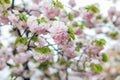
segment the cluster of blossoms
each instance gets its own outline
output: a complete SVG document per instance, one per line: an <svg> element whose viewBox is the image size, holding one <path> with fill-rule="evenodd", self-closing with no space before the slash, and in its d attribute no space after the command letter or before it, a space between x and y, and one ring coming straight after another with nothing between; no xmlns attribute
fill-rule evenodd
<svg viewBox="0 0 120 80"><path fill-rule="evenodd" d="M5 69L6 67L10 67L9 68L10 73L7 79L10 80L18 80L16 79L25 80L31 80L32 78L35 80L74 80L70 77L72 76L75 78L77 77L82 78L85 80L105 80L106 78L106 73L104 72L102 73L103 69L102 65L103 63L108 61L107 55L101 51L104 50L104 49L106 41L103 39L97 39L97 37L92 37L86 34L84 30L87 28L88 29L92 29L96 28L101 30L96 30L97 35L98 34L106 34L102 31L101 27L106 24L110 22L113 22L115 26L119 26L120 25L119 21L120 15L118 11L112 8L108 11L108 15L110 16L110 19L103 17L96 5L89 5L83 8L77 9L75 11L74 7L78 4L73 0L69 0L68 4L69 4L70 13L66 10L64 5L58 0L44 1L46 0L30 0L31 4L27 4L23 1L22 6L19 6L15 4L15 0L1 0L0 3L0 22L1 26L6 25L11 25L11 28L9 32L10 34L10 40L12 36L13 37L15 38L11 41L8 40L9 44L6 46L3 45L6 43L0 42L0 69L1 71ZM113 32L115 33L109 33L108 36L114 38L112 37L116 37L119 33ZM35 74L40 74L36 77L35 78Z"/></svg>

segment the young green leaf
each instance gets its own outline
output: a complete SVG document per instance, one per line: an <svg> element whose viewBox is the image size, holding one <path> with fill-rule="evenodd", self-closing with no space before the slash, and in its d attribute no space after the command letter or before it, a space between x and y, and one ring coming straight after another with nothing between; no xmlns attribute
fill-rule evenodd
<svg viewBox="0 0 120 80"><path fill-rule="evenodd" d="M89 5L85 8L89 11L91 11L95 13L99 12L99 9L94 5Z"/></svg>
<svg viewBox="0 0 120 80"><path fill-rule="evenodd" d="M33 49L36 51L37 51L42 54L49 54L47 53L51 52L50 48L47 46L44 47L40 48L42 47L37 47Z"/></svg>
<svg viewBox="0 0 120 80"><path fill-rule="evenodd" d="M4 0L6 4L10 4L10 0Z"/></svg>
<svg viewBox="0 0 120 80"><path fill-rule="evenodd" d="M98 73L103 71L103 69L101 65L99 64L91 63L90 66L91 70L92 70Z"/></svg>
<svg viewBox="0 0 120 80"><path fill-rule="evenodd" d="M75 38L74 32L72 28L73 27L68 27L68 32L70 37L74 40Z"/></svg>
<svg viewBox="0 0 120 80"><path fill-rule="evenodd" d="M69 14L67 15L69 20L72 21L73 19L73 15L71 13L67 13Z"/></svg>
<svg viewBox="0 0 120 80"><path fill-rule="evenodd" d="M102 55L102 61L107 62L108 60L108 58L106 54L104 52Z"/></svg>
<svg viewBox="0 0 120 80"><path fill-rule="evenodd" d="M16 45L20 42L21 38L22 37L17 37L14 43L14 45Z"/></svg>

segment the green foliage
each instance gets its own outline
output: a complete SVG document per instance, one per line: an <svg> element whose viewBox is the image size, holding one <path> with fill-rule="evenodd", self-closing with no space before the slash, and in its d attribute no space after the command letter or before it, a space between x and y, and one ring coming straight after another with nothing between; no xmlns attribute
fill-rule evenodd
<svg viewBox="0 0 120 80"><path fill-rule="evenodd" d="M80 42L76 42L76 46L80 48L84 45Z"/></svg>
<svg viewBox="0 0 120 80"><path fill-rule="evenodd" d="M40 17L42 18L37 18L37 20L38 24L43 23L47 23L46 19L44 18L46 17Z"/></svg>
<svg viewBox="0 0 120 80"><path fill-rule="evenodd" d="M10 0L5 0L3 1L7 4L10 4Z"/></svg>
<svg viewBox="0 0 120 80"><path fill-rule="evenodd" d="M81 49L77 46L76 48L75 46L75 50L79 52L80 50Z"/></svg>
<svg viewBox="0 0 120 80"><path fill-rule="evenodd" d="M106 41L103 39L96 40L98 39L94 40L93 39L92 44L94 43L98 46L102 46L106 44Z"/></svg>
<svg viewBox="0 0 120 80"><path fill-rule="evenodd" d="M52 4L56 7L59 8L63 8L63 6L61 2L57 0L52 0Z"/></svg>
<svg viewBox="0 0 120 80"><path fill-rule="evenodd" d="M102 19L102 15L99 15L95 18L98 19Z"/></svg>
<svg viewBox="0 0 120 80"><path fill-rule="evenodd" d="M57 21L57 19L55 18L50 18L51 21Z"/></svg>
<svg viewBox="0 0 120 80"><path fill-rule="evenodd" d="M43 47L38 47L34 48L34 50L42 54L49 54L47 53L51 52L50 48L47 46Z"/></svg>
<svg viewBox="0 0 120 80"><path fill-rule="evenodd" d="M19 13L21 14L16 14L16 16L18 16L20 20L27 22L28 17L23 13Z"/></svg>
<svg viewBox="0 0 120 80"><path fill-rule="evenodd" d="M117 37L119 33L117 31L113 31L113 32L108 33L108 37L109 36L112 38L116 38Z"/></svg>
<svg viewBox="0 0 120 80"><path fill-rule="evenodd" d="M108 60L108 58L106 54L104 53L102 53L102 61L107 62Z"/></svg>
<svg viewBox="0 0 120 80"><path fill-rule="evenodd" d="M85 22L83 20L80 24L81 29L83 29L85 26Z"/></svg>
<svg viewBox="0 0 120 80"><path fill-rule="evenodd" d="M3 45L0 41L0 47L4 46Z"/></svg>
<svg viewBox="0 0 120 80"><path fill-rule="evenodd" d="M39 69L44 70L48 68L49 66L53 64L53 63L54 62L50 61L46 60L48 61L43 62L42 61L38 67Z"/></svg>
<svg viewBox="0 0 120 80"><path fill-rule="evenodd" d="M76 22L73 22L72 25L74 27L76 27L80 25Z"/></svg>
<svg viewBox="0 0 120 80"><path fill-rule="evenodd" d="M38 36L37 35L33 35L32 38L33 43L34 42L38 41Z"/></svg>
<svg viewBox="0 0 120 80"><path fill-rule="evenodd" d="M67 65L65 66L70 67L70 65L74 62L70 61L67 61L63 58L60 59L59 60L58 58L57 63L61 65Z"/></svg>
<svg viewBox="0 0 120 80"><path fill-rule="evenodd" d="M14 43L14 45L17 45L19 43L26 44L28 39L26 38L28 37L17 37Z"/></svg>
<svg viewBox="0 0 120 80"><path fill-rule="evenodd" d="M95 13L99 12L99 9L94 5L89 5L85 8L89 11L91 11Z"/></svg>
<svg viewBox="0 0 120 80"><path fill-rule="evenodd" d="M67 15L69 20L72 21L73 19L73 15L71 13L67 13L69 14Z"/></svg>
<svg viewBox="0 0 120 80"><path fill-rule="evenodd" d="M74 32L72 27L68 27L68 32L70 37L74 40L75 38Z"/></svg>
<svg viewBox="0 0 120 80"><path fill-rule="evenodd" d="M99 64L91 63L90 66L91 70L96 72L99 73L103 71L103 69L101 65Z"/></svg>
<svg viewBox="0 0 120 80"><path fill-rule="evenodd" d="M16 45L20 42L21 38L22 37L17 37L14 43L14 45Z"/></svg>
<svg viewBox="0 0 120 80"><path fill-rule="evenodd" d="M0 0L0 5L10 4L10 0Z"/></svg>
<svg viewBox="0 0 120 80"><path fill-rule="evenodd" d="M58 61L57 61L60 65L64 65L66 62L66 61L63 57L62 59L58 59Z"/></svg>
<svg viewBox="0 0 120 80"><path fill-rule="evenodd" d="M7 10L3 10L2 13L3 14L5 15L9 12Z"/></svg>

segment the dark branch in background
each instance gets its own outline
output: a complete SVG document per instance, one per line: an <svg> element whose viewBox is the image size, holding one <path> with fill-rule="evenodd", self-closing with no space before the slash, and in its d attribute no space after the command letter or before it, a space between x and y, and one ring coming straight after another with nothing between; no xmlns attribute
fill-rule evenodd
<svg viewBox="0 0 120 80"><path fill-rule="evenodd" d="M14 6L15 0L12 0L11 8L14 9Z"/></svg>
<svg viewBox="0 0 120 80"><path fill-rule="evenodd" d="M29 61L26 62L23 64L24 68L24 70L28 70L29 72L28 62ZM23 76L24 80L30 80L30 78L26 78L24 77Z"/></svg>
<svg viewBox="0 0 120 80"><path fill-rule="evenodd" d="M13 30L17 32L18 36L22 37L20 30L16 28L13 28Z"/></svg>
<svg viewBox="0 0 120 80"><path fill-rule="evenodd" d="M31 50L30 47L31 47L30 44L31 41L36 34L34 33L30 39L29 40L27 46L27 50Z"/></svg>

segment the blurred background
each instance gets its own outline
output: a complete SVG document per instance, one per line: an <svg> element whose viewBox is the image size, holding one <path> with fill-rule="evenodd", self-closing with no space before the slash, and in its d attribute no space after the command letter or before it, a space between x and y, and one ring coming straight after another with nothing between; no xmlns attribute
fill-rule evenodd
<svg viewBox="0 0 120 80"><path fill-rule="evenodd" d="M98 35L97 36L99 38L105 38L107 41L107 45L105 46L105 50L109 58L109 61L107 63L103 64L106 72L108 72L108 74L109 74L111 78L113 77L116 77L116 80L120 80L119 75L120 77L120 74L117 74L117 76L113 74L120 73L120 40L116 40L108 39L105 35L101 34ZM109 18L108 13L108 9L110 9L110 7L115 7L119 12L120 10L120 0L75 0L77 4L77 6L73 9L78 9L78 8L86 6L91 4L95 4L99 7L101 15L102 13L104 17L108 16ZM7 46L10 40L11 42L14 38L15 37L11 38L9 39L9 38L10 36L9 31L11 28L11 26L9 26L5 25L4 27L0 27L1 29L0 33L1 37L0 36L0 41L6 46ZM6 80L6 76L10 75L9 74L9 71L7 67L4 70L0 71L0 80ZM29 4L27 3L31 4L30 0L19 0L15 0L15 3L16 5L20 5L22 2L23 1L27 4ZM93 29L85 29L87 35L88 33L91 36L95 36L97 35L95 33ZM60 0L68 11L70 10L70 8L68 4L68 1L70 0ZM104 26L103 31L107 32L110 29L106 27L105 28ZM107 24L109 25L105 25L108 26L112 24ZM70 78L72 79L70 80L76 80L74 79ZM8 38L9 40L8 42ZM107 79L109 80L109 78ZM114 80L114 78L113 79Z"/></svg>

